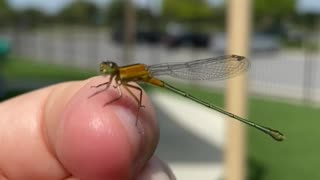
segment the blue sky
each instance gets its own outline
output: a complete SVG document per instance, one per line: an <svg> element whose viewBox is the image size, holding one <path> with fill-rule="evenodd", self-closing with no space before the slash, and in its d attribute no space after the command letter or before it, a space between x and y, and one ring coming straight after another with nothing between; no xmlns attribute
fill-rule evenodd
<svg viewBox="0 0 320 180"><path fill-rule="evenodd" d="M23 9L29 7L34 7L39 8L49 13L54 13L58 11L66 5L73 1L74 0L50 0L46 1L42 0L8 0L10 4L14 7L18 9ZM302 12L309 11L317 12L320 13L320 5L319 0L297 0L298 2L298 10ZM149 2L158 2L162 0L133 0L137 3L142 6L146 5ZM107 3L111 1L109 0L91 0L100 5L106 4ZM212 3L215 4L222 2L224 0L210 0L208 1Z"/></svg>
<svg viewBox="0 0 320 180"><path fill-rule="evenodd" d="M304 11L312 12L320 14L320 5L319 0L298 0L298 7L297 7L300 12L306 12Z"/></svg>

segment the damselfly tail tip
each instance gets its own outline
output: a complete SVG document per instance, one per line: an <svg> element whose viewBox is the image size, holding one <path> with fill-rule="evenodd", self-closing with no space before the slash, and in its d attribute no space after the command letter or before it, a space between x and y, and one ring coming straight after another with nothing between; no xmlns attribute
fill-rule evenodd
<svg viewBox="0 0 320 180"><path fill-rule="evenodd" d="M270 131L269 135L274 139L278 141L282 141L285 140L285 136L280 132L276 130L270 129Z"/></svg>

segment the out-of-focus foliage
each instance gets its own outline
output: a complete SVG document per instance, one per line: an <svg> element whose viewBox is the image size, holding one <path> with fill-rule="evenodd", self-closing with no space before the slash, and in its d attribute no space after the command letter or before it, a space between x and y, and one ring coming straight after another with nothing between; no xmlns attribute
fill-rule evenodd
<svg viewBox="0 0 320 180"><path fill-rule="evenodd" d="M98 25L119 25L123 24L126 0L110 0L105 7L98 7L93 1L83 0L74 1L66 7L56 14L48 15L44 12L34 8L22 10L16 10L9 6L6 0L0 0L0 25L17 25L29 27L52 23L59 24ZM155 15L148 7L134 6L138 24L152 27L156 24L160 27L165 27L168 22L175 22L182 23L191 29L221 29L225 27L225 19L228 0L219 5L210 4L208 0L162 0L161 11ZM285 24L291 24L295 25L299 24L304 27L312 27L317 21L317 15L313 14L299 14L296 8L297 0L254 0L252 5L255 30L264 30L270 32L278 32L283 31Z"/></svg>
<svg viewBox="0 0 320 180"><path fill-rule="evenodd" d="M277 0L256 0L254 1L253 2L253 13L255 30L260 32L279 35L284 36L286 29L285 25L286 26L287 24L291 24L292 17L296 16L296 0L283 0L279 1Z"/></svg>
<svg viewBox="0 0 320 180"><path fill-rule="evenodd" d="M137 17L140 22L145 23L152 23L149 25L151 25L155 22L153 22L155 18L158 18L156 17L155 17L149 9L143 8L138 8L136 11Z"/></svg>
<svg viewBox="0 0 320 180"><path fill-rule="evenodd" d="M123 22L125 13L124 13L126 6L126 1L124 0L114 0L106 7L105 11L106 23L108 25L114 25L119 26L123 25ZM152 28L155 26L155 20L157 21L157 25L161 19L161 17L157 17L153 14L152 13L150 9L142 7L135 6L134 5L136 17L139 24L140 25L144 26L144 25L148 26Z"/></svg>
<svg viewBox="0 0 320 180"><path fill-rule="evenodd" d="M51 21L51 17L43 12L39 9L34 8L30 8L22 10L16 10L9 6L8 1L4 0L0 0L0 25L3 26L21 26L32 27L40 24L44 24L49 22Z"/></svg>
<svg viewBox="0 0 320 180"><path fill-rule="evenodd" d="M214 17L217 15L214 7L206 0L182 0L178 1L168 0L162 0L162 13L161 17L164 24L175 22L183 25L183 29L192 32L208 32L214 26L210 26L214 20L218 20ZM223 24L224 18L220 19L222 20L215 21L219 24Z"/></svg>
<svg viewBox="0 0 320 180"><path fill-rule="evenodd" d="M192 21L203 20L207 20L213 17L213 10L206 0L182 0L178 1L168 0L163 0L163 16L168 19L179 21Z"/></svg>
<svg viewBox="0 0 320 180"><path fill-rule="evenodd" d="M97 6L93 3L88 1L78 0L76 1L75 1L61 11L58 16L58 21L66 23L77 24L95 24L97 21L99 15L98 12L99 12Z"/></svg>
<svg viewBox="0 0 320 180"><path fill-rule="evenodd" d="M33 8L31 8L19 12L15 14L16 23L21 26L26 26L33 27L42 24L46 23L49 17L41 11L37 9Z"/></svg>
<svg viewBox="0 0 320 180"><path fill-rule="evenodd" d="M113 25L114 24L119 24L119 21L122 21L124 19L125 1L126 0L114 0L106 7L105 14L107 22L105 23Z"/></svg>
<svg viewBox="0 0 320 180"><path fill-rule="evenodd" d="M254 9L254 14L257 16L267 16L265 15L276 17L274 18L278 18L288 16L295 14L296 8L296 0L255 0L253 1Z"/></svg>
<svg viewBox="0 0 320 180"><path fill-rule="evenodd" d="M14 12L8 4L7 1L3 0L0 0L0 25L6 25L11 23L14 19Z"/></svg>

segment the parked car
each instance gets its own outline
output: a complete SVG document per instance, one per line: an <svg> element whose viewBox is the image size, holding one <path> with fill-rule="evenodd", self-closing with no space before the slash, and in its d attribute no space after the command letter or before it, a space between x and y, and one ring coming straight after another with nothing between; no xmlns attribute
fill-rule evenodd
<svg viewBox="0 0 320 180"><path fill-rule="evenodd" d="M156 44L161 42L162 38L162 36L161 32L154 30L150 29L146 29L138 28L135 33L135 40L138 44L139 43ZM115 28L112 33L112 38L114 42L121 43L124 41L124 34L123 27L117 27L119 28Z"/></svg>
<svg viewBox="0 0 320 180"><path fill-rule="evenodd" d="M165 39L164 41L165 45L171 48L178 47L186 46L190 47L201 48L207 48L209 45L209 35L204 33L196 32L183 32L183 33L172 35L166 35L164 39Z"/></svg>
<svg viewBox="0 0 320 180"><path fill-rule="evenodd" d="M187 26L180 23L171 22L166 25L166 31L164 39L164 44L168 47L173 48L177 47L186 46L200 48L206 48L210 45L209 35L205 33L197 31L191 31Z"/></svg>

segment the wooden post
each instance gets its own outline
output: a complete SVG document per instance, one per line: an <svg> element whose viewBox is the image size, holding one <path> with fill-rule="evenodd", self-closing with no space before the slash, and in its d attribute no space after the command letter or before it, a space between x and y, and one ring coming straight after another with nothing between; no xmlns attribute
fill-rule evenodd
<svg viewBox="0 0 320 180"><path fill-rule="evenodd" d="M227 48L228 54L235 54L245 56L249 55L249 40L251 25L251 0L229 0L228 3L227 34L228 35ZM242 180L246 179L246 141L244 125L239 122L229 118L227 121L227 140L225 154L225 180ZM227 81L226 104L226 109L229 111L242 117L246 117L247 97L247 81L246 72L234 78L232 78Z"/></svg>

